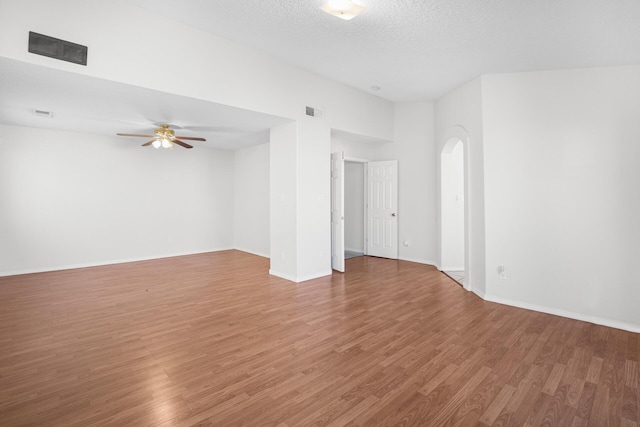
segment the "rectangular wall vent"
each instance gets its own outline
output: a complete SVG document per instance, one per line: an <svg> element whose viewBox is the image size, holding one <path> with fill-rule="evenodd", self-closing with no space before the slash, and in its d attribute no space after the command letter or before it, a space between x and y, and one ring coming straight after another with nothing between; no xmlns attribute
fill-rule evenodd
<svg viewBox="0 0 640 427"><path fill-rule="evenodd" d="M308 106L306 106L305 113L307 116L314 117L318 117L316 118L322 117L322 109Z"/></svg>
<svg viewBox="0 0 640 427"><path fill-rule="evenodd" d="M53 117L53 113L51 111L41 110L35 109L34 112L35 115L41 117L51 118Z"/></svg>
<svg viewBox="0 0 640 427"><path fill-rule="evenodd" d="M62 40L33 32L29 32L29 42L28 51L32 53L57 59L82 65L87 65L87 60L88 48L85 46Z"/></svg>

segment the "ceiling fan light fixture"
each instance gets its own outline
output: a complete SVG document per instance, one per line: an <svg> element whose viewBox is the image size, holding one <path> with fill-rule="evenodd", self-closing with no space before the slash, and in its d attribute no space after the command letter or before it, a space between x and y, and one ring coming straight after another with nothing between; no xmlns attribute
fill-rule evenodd
<svg viewBox="0 0 640 427"><path fill-rule="evenodd" d="M350 20L357 16L365 10L365 6L357 3L351 0L329 0L320 7L325 12L331 15L335 16L344 20Z"/></svg>
<svg viewBox="0 0 640 427"><path fill-rule="evenodd" d="M157 149L161 147L169 149L173 149L177 145L187 149L193 148L193 146L183 141L185 140L194 141L206 141L206 138L185 136L176 136L173 130L167 125L162 125L155 129L153 135L143 134L117 133L118 136L154 138L149 141L141 145L145 147L150 145Z"/></svg>

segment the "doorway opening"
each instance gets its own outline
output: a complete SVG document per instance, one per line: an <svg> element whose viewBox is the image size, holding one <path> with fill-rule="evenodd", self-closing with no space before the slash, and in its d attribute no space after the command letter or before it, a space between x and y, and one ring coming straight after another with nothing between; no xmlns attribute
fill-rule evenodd
<svg viewBox="0 0 640 427"><path fill-rule="evenodd" d="M398 259L398 212L398 169L397 160L371 161L356 159L345 159L344 152L331 153L331 269L341 272L345 272L345 259L366 255L392 259Z"/></svg>
<svg viewBox="0 0 640 427"><path fill-rule="evenodd" d="M347 259L364 256L365 252L365 176L365 162L350 161L345 159L344 168L344 243L345 259Z"/></svg>
<svg viewBox="0 0 640 427"><path fill-rule="evenodd" d="M466 191L465 184L465 147L463 141L458 138L451 138L445 145L441 153L440 201L441 211L441 257L440 270L464 287L466 282L465 261L465 195Z"/></svg>

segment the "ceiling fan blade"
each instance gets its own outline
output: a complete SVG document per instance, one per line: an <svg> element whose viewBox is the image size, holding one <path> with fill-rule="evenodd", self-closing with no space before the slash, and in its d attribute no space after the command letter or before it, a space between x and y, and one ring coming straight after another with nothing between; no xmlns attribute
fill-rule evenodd
<svg viewBox="0 0 640 427"><path fill-rule="evenodd" d="M190 145L176 138L175 140L174 138L172 142L181 146L185 148L190 149L194 147Z"/></svg>
<svg viewBox="0 0 640 427"><path fill-rule="evenodd" d="M133 134L117 133L118 136L122 136L139 137L144 137L153 138L154 136L155 135L141 134Z"/></svg>
<svg viewBox="0 0 640 427"><path fill-rule="evenodd" d="M141 145L142 146L148 146L152 144L155 140L154 138L153 140L151 140Z"/></svg>
<svg viewBox="0 0 640 427"><path fill-rule="evenodd" d="M206 141L206 138L194 137L176 136L176 138L184 139L185 140L202 141Z"/></svg>

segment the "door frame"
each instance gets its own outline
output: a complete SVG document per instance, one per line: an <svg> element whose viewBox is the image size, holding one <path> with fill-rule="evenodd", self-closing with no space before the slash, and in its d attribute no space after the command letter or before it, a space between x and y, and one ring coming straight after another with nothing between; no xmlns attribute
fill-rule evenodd
<svg viewBox="0 0 640 427"><path fill-rule="evenodd" d="M365 159L348 156L343 150L342 161L344 166L344 162L363 163L363 195L364 193L363 202L363 234L364 238L363 247L363 253L366 257L368 254L368 224L369 220L368 207L369 194L368 177L368 164L376 160ZM333 205L330 208L330 216L333 211ZM331 257L333 257L333 243L332 245ZM397 256L395 259L399 259L399 252ZM397 159L386 159L389 160L395 160L397 163ZM399 246L399 241L395 243ZM344 175L343 177L343 185L344 183ZM395 237L399 240L398 236ZM397 210L398 206L396 206ZM343 237L344 239L344 232Z"/></svg>
<svg viewBox="0 0 640 427"><path fill-rule="evenodd" d="M337 271L344 273L345 269L345 261L344 214L344 192L345 188L344 179L344 167L345 163L344 158L344 151L331 153L331 194L330 198L331 236L331 269Z"/></svg>
<svg viewBox="0 0 640 427"><path fill-rule="evenodd" d="M362 189L364 197L363 198L363 253L365 257L367 254L367 235L368 213L367 207L368 195L368 180L367 165L371 160L351 157L345 155L343 161L346 162L359 163L363 164L363 189Z"/></svg>

